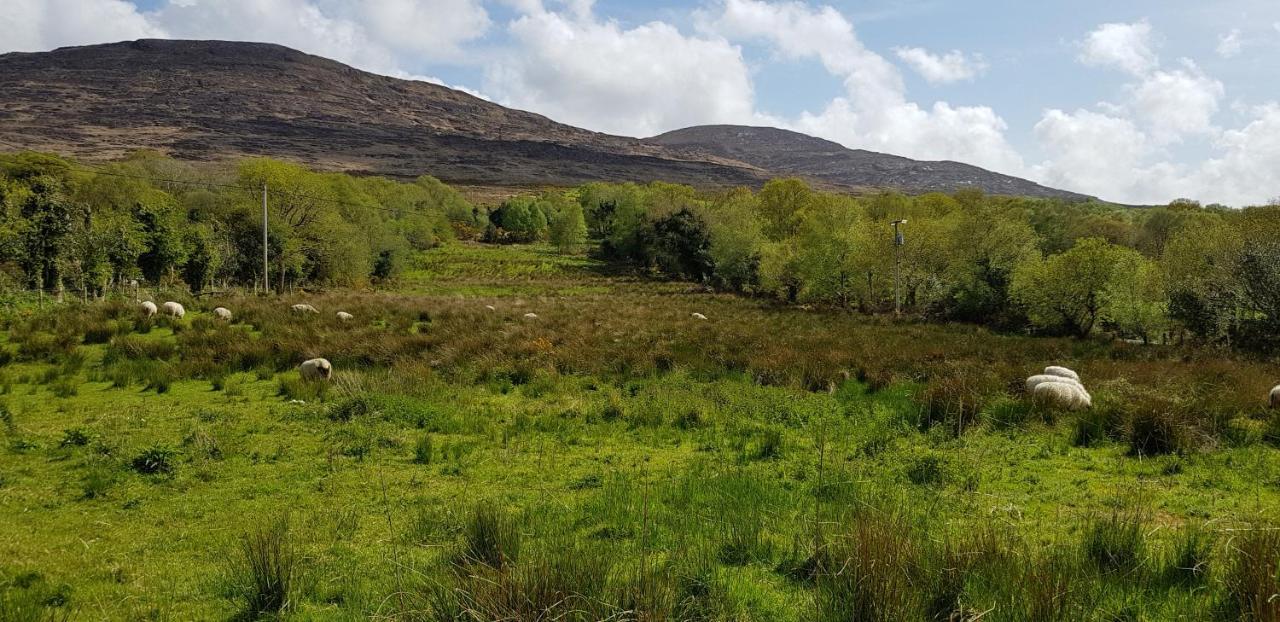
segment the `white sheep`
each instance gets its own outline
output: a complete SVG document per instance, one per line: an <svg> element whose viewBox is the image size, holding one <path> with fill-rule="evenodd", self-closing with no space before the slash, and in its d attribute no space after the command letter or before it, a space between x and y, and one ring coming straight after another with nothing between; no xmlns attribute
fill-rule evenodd
<svg viewBox="0 0 1280 622"><path fill-rule="evenodd" d="M291 310L296 313L303 313L318 314L318 310L314 307L308 304L295 304L291 306Z"/></svg>
<svg viewBox="0 0 1280 622"><path fill-rule="evenodd" d="M1030 376L1026 380L1026 389L1029 393L1033 392L1036 386L1048 382L1064 382L1084 387L1079 381L1059 376L1044 374Z"/></svg>
<svg viewBox="0 0 1280 622"><path fill-rule="evenodd" d="M1280 409L1280 385L1273 387L1269 394L1269 407L1273 409Z"/></svg>
<svg viewBox="0 0 1280 622"><path fill-rule="evenodd" d="M347 312L343 311L339 311L336 315L337 319L341 321L346 322L355 319L353 315Z"/></svg>
<svg viewBox="0 0 1280 622"><path fill-rule="evenodd" d="M158 311L158 309L155 303L151 301L143 301L140 306L142 314L146 317L150 318L156 315Z"/></svg>
<svg viewBox="0 0 1280 622"><path fill-rule="evenodd" d="M708 318L704 314L696 312L695 312L691 314L693 318L699 320L707 320Z"/></svg>
<svg viewBox="0 0 1280 622"><path fill-rule="evenodd" d="M1070 410L1079 410L1091 407L1091 397L1080 385L1067 382L1045 382L1035 386L1032 394L1034 402L1040 405L1049 406Z"/></svg>
<svg viewBox="0 0 1280 622"><path fill-rule="evenodd" d="M525 319L535 320L539 318L540 317L536 314L531 312L523 315Z"/></svg>
<svg viewBox="0 0 1280 622"><path fill-rule="evenodd" d="M324 380L330 379L332 372L332 365L326 358L314 358L303 362L299 368L300 374L303 380L311 381Z"/></svg>
<svg viewBox="0 0 1280 622"><path fill-rule="evenodd" d="M165 313L175 318L180 319L185 316L185 308L179 303L171 301L163 303L162 307Z"/></svg>
<svg viewBox="0 0 1280 622"><path fill-rule="evenodd" d="M214 316L218 319L230 322L233 316L231 311L224 307L216 307L213 311Z"/></svg>
<svg viewBox="0 0 1280 622"><path fill-rule="evenodd" d="M489 311L496 311L496 307L492 305L485 305L485 309Z"/></svg>
<svg viewBox="0 0 1280 622"><path fill-rule="evenodd" d="M1074 371L1065 367L1057 366L1049 366L1045 368L1043 373L1047 375L1056 376L1064 378L1068 378L1077 382L1081 381L1079 375Z"/></svg>

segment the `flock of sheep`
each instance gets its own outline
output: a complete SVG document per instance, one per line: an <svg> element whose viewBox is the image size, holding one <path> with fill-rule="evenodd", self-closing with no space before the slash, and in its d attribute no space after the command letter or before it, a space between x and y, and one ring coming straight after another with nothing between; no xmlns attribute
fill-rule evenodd
<svg viewBox="0 0 1280 622"><path fill-rule="evenodd" d="M1047 366L1042 373L1028 377L1025 384L1027 392L1035 404L1070 410L1089 409L1092 405L1092 397L1083 385L1077 372L1063 366ZM298 369L304 380L328 380L332 375L332 364L325 358L314 358L303 362ZM158 307L153 301L142 301L141 310L145 317L153 317L162 310L166 315L180 319L185 316L185 308L180 303L169 301ZM300 314L319 314L318 310L310 304L293 304L290 311ZM1268 400L1270 408L1280 408L1280 384L1269 392ZM212 310L218 320L231 321L233 312L224 307L218 307ZM344 322L354 319L353 315L344 311L337 311L336 318ZM690 316L699 321L708 320L706 315L695 312ZM526 320L536 320L539 316L531 312L523 315ZM492 305L485 305L486 310L497 311Z"/></svg>

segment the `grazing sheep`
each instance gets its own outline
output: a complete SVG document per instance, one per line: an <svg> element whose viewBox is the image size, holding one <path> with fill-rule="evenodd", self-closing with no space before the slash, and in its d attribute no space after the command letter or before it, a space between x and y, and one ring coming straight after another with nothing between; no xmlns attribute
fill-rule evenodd
<svg viewBox="0 0 1280 622"><path fill-rule="evenodd" d="M1032 395L1035 403L1044 406L1048 406L1070 410L1079 410L1091 407L1091 397L1080 385L1067 382L1045 382L1035 386Z"/></svg>
<svg viewBox="0 0 1280 622"><path fill-rule="evenodd" d="M311 305L307 304L296 304L291 306L291 310L296 313L305 313L318 314L318 310Z"/></svg>
<svg viewBox="0 0 1280 622"><path fill-rule="evenodd" d="M1077 382L1081 381L1079 376L1074 370L1059 366L1049 366L1045 368L1043 373L1047 375L1056 376L1064 378L1068 378Z"/></svg>
<svg viewBox="0 0 1280 622"><path fill-rule="evenodd" d="M321 358L314 358L303 362L299 368L300 374L303 380L311 381L324 380L329 380L332 374L332 365L327 359Z"/></svg>
<svg viewBox="0 0 1280 622"><path fill-rule="evenodd" d="M337 319L341 321L346 322L355 319L353 315L347 312L343 311L339 311L336 315Z"/></svg>
<svg viewBox="0 0 1280 622"><path fill-rule="evenodd" d="M538 319L539 316L537 314L530 312L531 313L527 313L522 316L526 319L535 320L533 319Z"/></svg>
<svg viewBox="0 0 1280 622"><path fill-rule="evenodd" d="M224 307L216 307L213 311L214 316L218 319L230 322L232 319L232 312L228 309Z"/></svg>
<svg viewBox="0 0 1280 622"><path fill-rule="evenodd" d="M151 301L145 301L140 304L142 314L146 317L152 317L156 315L158 311L158 309L155 303Z"/></svg>
<svg viewBox="0 0 1280 622"><path fill-rule="evenodd" d="M1273 409L1280 409L1280 385L1278 385L1270 391L1269 398L1269 406Z"/></svg>
<svg viewBox="0 0 1280 622"><path fill-rule="evenodd" d="M707 320L707 316L703 314L696 312L695 312L691 314L693 318L699 320Z"/></svg>
<svg viewBox="0 0 1280 622"><path fill-rule="evenodd" d="M1072 379L1059 376L1044 374L1029 376L1026 381L1026 389L1029 393L1033 392L1036 386L1048 382L1064 382L1083 387L1081 383Z"/></svg>
<svg viewBox="0 0 1280 622"><path fill-rule="evenodd" d="M495 307L492 305L485 305L485 309L489 310L490 311L496 311L496 307Z"/></svg>
<svg viewBox="0 0 1280 622"><path fill-rule="evenodd" d="M162 307L165 313L175 318L182 319L185 315L185 309L181 304L171 301L163 303Z"/></svg>

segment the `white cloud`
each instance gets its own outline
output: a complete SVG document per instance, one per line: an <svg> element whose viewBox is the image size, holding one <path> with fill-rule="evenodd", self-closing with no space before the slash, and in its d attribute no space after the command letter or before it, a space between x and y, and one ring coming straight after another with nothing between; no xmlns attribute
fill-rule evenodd
<svg viewBox="0 0 1280 622"><path fill-rule="evenodd" d="M896 55L910 66L931 84L942 84L973 79L987 70L987 65L981 56L977 55L971 57L958 50L953 50L940 56L918 47L899 47L894 49Z"/></svg>
<svg viewBox="0 0 1280 622"><path fill-rule="evenodd" d="M482 36L491 25L487 12L478 0L324 0L323 8L330 14L343 16L346 20L363 25L370 39L400 52L413 54L419 62L424 61L458 58L462 53L460 45Z"/></svg>
<svg viewBox="0 0 1280 622"><path fill-rule="evenodd" d="M753 91L748 69L738 47L717 36L687 36L668 23L653 22L626 29L615 22L598 20L592 15L589 2L576 2L564 13L546 10L537 3L523 5L529 11L507 27L517 46L487 68L484 89L502 103L543 113L559 121L608 132L641 136L701 123L741 123L753 120Z"/></svg>
<svg viewBox="0 0 1280 622"><path fill-rule="evenodd" d="M1155 140L1162 143L1176 141L1189 134L1210 134L1216 131L1212 121L1219 108L1219 101L1226 94L1222 83L1205 75L1195 64L1184 59L1183 68L1170 71L1158 70L1144 77L1139 84L1130 87L1135 112L1149 128Z"/></svg>
<svg viewBox="0 0 1280 622"><path fill-rule="evenodd" d="M940 101L927 108L908 100L900 71L884 57L866 48L856 36L852 23L830 6L813 7L800 1L724 0L717 12L704 10L696 16L700 29L734 39L765 41L786 58L817 58L829 72L843 79L846 93L828 103L820 113L805 113L795 120L767 119L775 124L834 140L850 147L884 151L915 158L959 160L1011 174L1022 173L1023 160L1005 138L1006 124L989 106L954 106Z"/></svg>
<svg viewBox="0 0 1280 622"><path fill-rule="evenodd" d="M4 8L0 12L0 53L12 51L43 51L64 46L135 39L164 37L166 33L137 10L136 6L123 0L6 0Z"/></svg>
<svg viewBox="0 0 1280 622"><path fill-rule="evenodd" d="M1113 67L1135 74L1142 74L1158 66L1157 56L1153 49L1151 25L1145 21L1130 23L1105 23L1093 30L1080 45L1079 59L1087 65Z"/></svg>
<svg viewBox="0 0 1280 622"><path fill-rule="evenodd" d="M1225 59L1229 59L1239 55L1243 47L1243 42L1241 38L1241 31L1237 28L1224 35L1220 36L1218 45L1216 51L1219 56Z"/></svg>

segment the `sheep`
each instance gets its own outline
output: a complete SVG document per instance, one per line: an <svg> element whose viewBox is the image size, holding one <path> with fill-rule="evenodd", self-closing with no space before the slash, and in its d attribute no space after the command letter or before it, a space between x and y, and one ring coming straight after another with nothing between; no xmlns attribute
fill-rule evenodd
<svg viewBox="0 0 1280 622"><path fill-rule="evenodd" d="M156 315L158 311L158 309L155 303L151 301L143 301L140 306L142 314L146 317L150 318Z"/></svg>
<svg viewBox="0 0 1280 622"><path fill-rule="evenodd" d="M1078 381L1059 376L1044 374L1029 376L1026 381L1026 389L1029 393L1033 392L1036 386L1048 382L1065 382L1070 384L1074 384L1083 388L1083 385Z"/></svg>
<svg viewBox="0 0 1280 622"><path fill-rule="evenodd" d="M346 322L355 319L353 315L347 312L343 311L339 311L336 315L337 319L341 321Z"/></svg>
<svg viewBox="0 0 1280 622"><path fill-rule="evenodd" d="M1273 409L1280 409L1280 385L1273 387L1269 394L1269 407Z"/></svg>
<svg viewBox="0 0 1280 622"><path fill-rule="evenodd" d="M1091 407L1091 397L1080 385L1067 382L1045 382L1035 386L1032 395L1035 403L1044 406L1049 406L1071 410L1079 410Z"/></svg>
<svg viewBox="0 0 1280 622"><path fill-rule="evenodd" d="M1081 381L1079 376L1074 370L1059 366L1049 366L1045 368L1043 373L1047 375L1056 376L1064 378L1068 378L1077 382Z"/></svg>
<svg viewBox="0 0 1280 622"><path fill-rule="evenodd" d="M326 358L314 358L303 362L299 368L300 374L303 380L310 381L329 380L332 374L332 365Z"/></svg>
<svg viewBox="0 0 1280 622"><path fill-rule="evenodd" d="M180 319L185 316L185 309L181 304L171 301L163 303L162 307L165 313L175 318Z"/></svg>
<svg viewBox="0 0 1280 622"><path fill-rule="evenodd" d="M213 311L214 316L218 319L230 322L232 319L232 312L228 309L224 307L216 307Z"/></svg>
<svg viewBox="0 0 1280 622"><path fill-rule="evenodd" d="M693 318L699 320L707 320L707 316L701 313L695 312L691 314Z"/></svg>
<svg viewBox="0 0 1280 622"><path fill-rule="evenodd" d="M489 311L496 311L496 307L492 305L485 305L485 309Z"/></svg>
<svg viewBox="0 0 1280 622"><path fill-rule="evenodd" d="M311 305L307 304L296 304L291 306L291 310L296 313L303 313L318 314L318 310Z"/></svg>
<svg viewBox="0 0 1280 622"><path fill-rule="evenodd" d="M525 319L534 320L538 319L540 317L536 314L531 312L527 313L523 316Z"/></svg>

